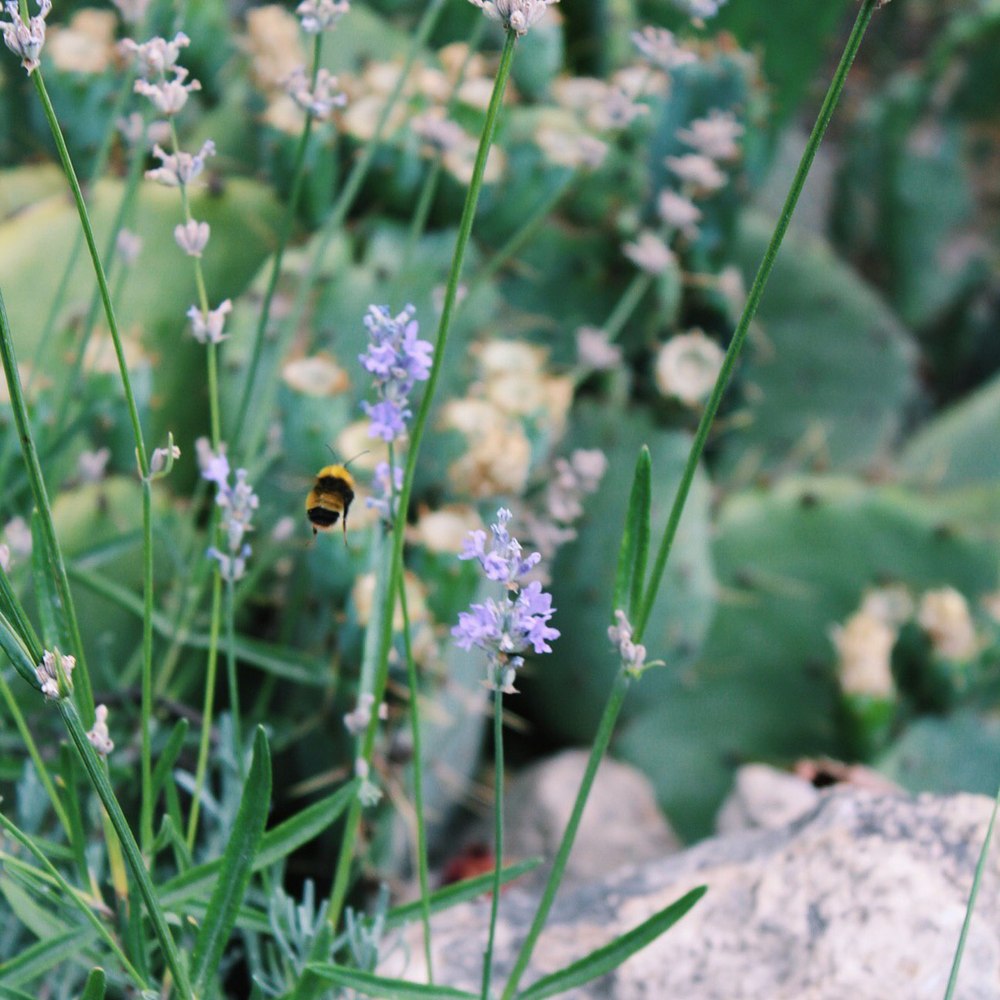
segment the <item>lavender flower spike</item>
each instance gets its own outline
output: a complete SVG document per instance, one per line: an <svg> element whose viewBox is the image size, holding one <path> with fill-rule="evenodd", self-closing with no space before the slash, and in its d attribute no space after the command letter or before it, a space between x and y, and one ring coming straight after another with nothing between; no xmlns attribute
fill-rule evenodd
<svg viewBox="0 0 1000 1000"><path fill-rule="evenodd" d="M5 0L4 10L10 21L0 21L0 27L5 45L13 53L21 59L21 65L29 75L41 65L39 57L45 40L46 28L46 19L51 10L52 5L51 0L38 0L39 13L25 22L21 16L17 0Z"/></svg>
<svg viewBox="0 0 1000 1000"><path fill-rule="evenodd" d="M470 0L475 6L480 7L489 19L500 21L505 29L513 31L520 37L525 35L532 25L542 17L549 6L559 1L557 0Z"/></svg>
<svg viewBox="0 0 1000 1000"><path fill-rule="evenodd" d="M371 339L367 351L358 357L362 366L372 375L377 397L377 403L362 402L362 407L371 421L370 436L382 438L386 442L395 441L405 433L406 423L412 415L408 397L417 381L426 381L430 376L432 345L427 341L418 339L419 326L414 318L414 308L411 304L395 317L390 315L388 308L372 305L364 321Z"/></svg>
<svg viewBox="0 0 1000 1000"><path fill-rule="evenodd" d="M223 578L234 583L245 574L246 562L252 552L250 546L245 540L245 535L253 530L252 519L260 501L247 480L247 471L241 468L236 470L234 486L229 484L230 468L224 449L215 454L203 438L197 442L202 477L217 484L216 502L223 512L220 518L220 532L226 543L225 551L212 546L206 554L218 561Z"/></svg>
<svg viewBox="0 0 1000 1000"><path fill-rule="evenodd" d="M523 558L521 546L506 528L512 513L501 507L497 513L497 522L491 525L492 541L490 549L486 550L486 532L472 532L459 559L477 559L488 579L502 584L503 592L499 601L489 597L485 603L473 604L468 612L460 612L458 625L451 629L458 647L465 649L478 648L487 653L487 686L501 692L516 693L513 683L516 672L524 663L524 655L529 649L538 654L551 652L549 641L559 637L559 631L548 624L554 612L551 595L543 591L540 581L533 581L522 587L521 577L538 563L540 556L537 552Z"/></svg>

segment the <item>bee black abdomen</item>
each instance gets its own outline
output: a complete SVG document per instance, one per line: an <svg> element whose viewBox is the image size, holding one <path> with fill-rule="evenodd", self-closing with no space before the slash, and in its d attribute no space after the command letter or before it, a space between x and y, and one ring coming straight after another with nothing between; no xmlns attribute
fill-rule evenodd
<svg viewBox="0 0 1000 1000"><path fill-rule="evenodd" d="M312 506L307 511L307 517L313 524L320 528L328 528L336 524L340 517L340 513L323 506Z"/></svg>

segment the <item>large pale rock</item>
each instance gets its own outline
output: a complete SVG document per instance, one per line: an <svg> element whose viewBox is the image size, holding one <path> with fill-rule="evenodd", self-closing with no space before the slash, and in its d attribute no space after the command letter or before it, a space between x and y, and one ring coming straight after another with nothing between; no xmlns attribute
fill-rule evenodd
<svg viewBox="0 0 1000 1000"><path fill-rule="evenodd" d="M671 998L686 1000L939 1000L943 996L991 806L990 799L969 795L911 798L848 789L824 792L815 810L782 829L745 832L713 839L670 858L621 871L560 896L523 984L564 966L634 926L696 886L707 883L708 893L680 923L609 976L565 996L611 1000ZM957 995L960 1000L998 1000L1000 991L1000 852L990 856L969 935ZM478 990L488 904L483 902L446 911L434 921L433 949L437 982ZM502 895L497 943L497 980L501 979L534 913L534 894L513 888ZM420 980L418 936L410 940L408 976ZM400 975L398 963L381 971Z"/></svg>
<svg viewBox="0 0 1000 1000"><path fill-rule="evenodd" d="M599 765L566 869L563 885L591 882L622 866L658 859L680 850L682 845L658 807L652 785L642 771L607 757ZM550 862L559 848L583 775L589 754L579 750L567 750L523 770L508 785L504 794L505 856L508 861L538 856ZM476 839L485 844L492 840L492 820L487 820L476 830ZM550 867L547 863L537 870L536 880L546 877Z"/></svg>
<svg viewBox="0 0 1000 1000"><path fill-rule="evenodd" d="M731 791L716 816L716 833L729 834L748 829L776 829L787 825L815 808L822 794L821 789L836 784L849 784L858 789L883 793L898 793L902 790L876 772L863 766L824 759L798 761L794 772L780 770L764 764L747 764L737 770Z"/></svg>

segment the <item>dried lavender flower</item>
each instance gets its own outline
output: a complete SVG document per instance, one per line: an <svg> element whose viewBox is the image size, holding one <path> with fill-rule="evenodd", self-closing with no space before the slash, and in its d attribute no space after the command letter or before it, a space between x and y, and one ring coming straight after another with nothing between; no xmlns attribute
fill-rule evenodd
<svg viewBox="0 0 1000 1000"><path fill-rule="evenodd" d="M645 663L646 651L645 645L633 642L633 629L624 611L617 609L614 613L617 624L608 628L608 636L618 651L622 664L626 671L634 676L641 674L646 667L655 665Z"/></svg>
<svg viewBox="0 0 1000 1000"><path fill-rule="evenodd" d="M45 20L52 8L51 0L38 0L39 13L31 18L25 23L21 17L17 0L5 0L4 9L11 21L0 21L0 30L3 34L4 42L9 50L21 59L21 65L29 76L40 64L39 57L45 41L46 25Z"/></svg>
<svg viewBox="0 0 1000 1000"><path fill-rule="evenodd" d="M193 305L187 310L187 315L191 323L192 334L199 343L206 344L218 344L227 338L223 331L227 315L232 311L232 303L230 299L226 299L215 309L204 313L198 305Z"/></svg>
<svg viewBox="0 0 1000 1000"><path fill-rule="evenodd" d="M207 157L216 155L216 144L210 139L204 142L199 152L195 154L178 151L169 155L157 143L153 148L153 155L162 161L160 167L146 171L145 175L147 179L152 180L169 187L186 187L202 173Z"/></svg>
<svg viewBox="0 0 1000 1000"><path fill-rule="evenodd" d="M285 90L299 108L318 120L326 120L331 116L334 108L343 107L347 102L347 96L337 89L339 79L324 69L319 70L314 84L303 67L299 66L285 79Z"/></svg>
<svg viewBox="0 0 1000 1000"><path fill-rule="evenodd" d="M673 33L666 29L647 25L641 32L633 32L631 36L632 42L647 61L658 68L668 71L697 62L698 58L694 52L681 46Z"/></svg>
<svg viewBox="0 0 1000 1000"><path fill-rule="evenodd" d="M71 676L76 664L75 656L61 654L57 648L53 651L44 650L42 661L35 671L42 692L48 699L58 700L69 696L72 690Z"/></svg>
<svg viewBox="0 0 1000 1000"><path fill-rule="evenodd" d="M317 34L335 27L341 18L349 12L350 4L345 0L304 0L297 7L295 12L300 19L302 28L307 34Z"/></svg>
<svg viewBox="0 0 1000 1000"><path fill-rule="evenodd" d="M469 0L483 11L488 18L501 22L506 30L513 31L520 37L525 35L531 26L543 16L548 7L559 0Z"/></svg>
<svg viewBox="0 0 1000 1000"><path fill-rule="evenodd" d="M113 751L115 744L111 739L107 724L108 710L107 705L100 704L95 707L95 722L92 728L86 734L88 740L99 755L106 758Z"/></svg>
<svg viewBox="0 0 1000 1000"><path fill-rule="evenodd" d="M207 244L210 234L210 225L206 222L201 222L191 219L185 223L177 225L174 230L175 240L180 248L188 255L192 257L200 258Z"/></svg>

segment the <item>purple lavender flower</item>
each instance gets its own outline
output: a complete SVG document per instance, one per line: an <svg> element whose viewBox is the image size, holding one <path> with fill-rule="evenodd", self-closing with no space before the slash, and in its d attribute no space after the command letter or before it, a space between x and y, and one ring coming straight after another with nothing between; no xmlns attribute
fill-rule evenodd
<svg viewBox="0 0 1000 1000"><path fill-rule="evenodd" d="M471 606L469 612L460 612L458 625L452 628L452 634L459 648L471 649L475 646L488 654L487 685L495 690L514 693L513 682L516 672L524 663L523 653L531 649L537 654L551 652L549 641L559 637L559 631L547 624L552 616L551 595L543 591L540 581L532 581L522 588L520 578L538 563L540 556L537 552L523 558L520 544L506 530L512 512L501 507L497 513L497 522L491 525L492 541L490 551L486 550L486 532L473 531L458 558L478 560L487 578L503 585L503 593L499 601L491 598Z"/></svg>
<svg viewBox="0 0 1000 1000"><path fill-rule="evenodd" d="M371 305L364 321L371 339L367 352L359 356L360 363L373 377L377 399L377 403L363 402L362 407L371 421L370 436L382 438L386 442L393 442L405 433L406 423L412 415L408 398L416 382L427 380L430 374L432 346L429 342L418 338L419 327L414 318L414 306L407 306L398 316L392 317L387 308Z"/></svg>
<svg viewBox="0 0 1000 1000"><path fill-rule="evenodd" d="M366 498L366 506L377 511L380 517L388 523L393 523L395 516L395 507L392 503L392 497L397 498L403 484L404 470L397 466L393 468L392 485L390 489L390 466L388 462L379 462L374 471L372 487L379 492L377 496L370 496Z"/></svg>

